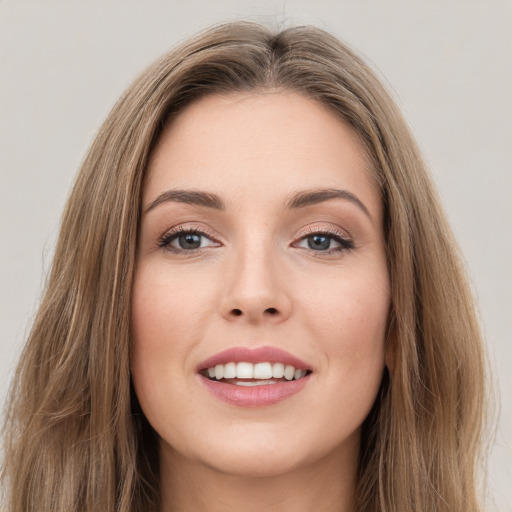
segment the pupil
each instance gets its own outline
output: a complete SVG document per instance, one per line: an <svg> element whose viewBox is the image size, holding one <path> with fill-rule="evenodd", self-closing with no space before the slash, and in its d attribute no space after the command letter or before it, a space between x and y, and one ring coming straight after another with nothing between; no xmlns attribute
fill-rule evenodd
<svg viewBox="0 0 512 512"><path fill-rule="evenodd" d="M194 249L199 248L201 244L201 240L200 235L196 234L187 234L179 237L179 244L181 248L186 249Z"/></svg>
<svg viewBox="0 0 512 512"><path fill-rule="evenodd" d="M326 236L320 235L315 235L309 238L308 239L308 247L314 250L324 250L329 248L330 244L330 238Z"/></svg>

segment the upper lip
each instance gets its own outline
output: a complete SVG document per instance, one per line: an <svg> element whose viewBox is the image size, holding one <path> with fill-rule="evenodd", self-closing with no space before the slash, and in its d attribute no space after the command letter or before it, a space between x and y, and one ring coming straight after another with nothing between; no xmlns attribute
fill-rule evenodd
<svg viewBox="0 0 512 512"><path fill-rule="evenodd" d="M225 364L231 362L242 362L257 363L261 362L280 363L293 366L295 369L312 370L311 366L302 360L283 350L276 347L268 346L253 348L240 346L227 349L212 356L200 363L197 368L198 372L215 366L219 364Z"/></svg>

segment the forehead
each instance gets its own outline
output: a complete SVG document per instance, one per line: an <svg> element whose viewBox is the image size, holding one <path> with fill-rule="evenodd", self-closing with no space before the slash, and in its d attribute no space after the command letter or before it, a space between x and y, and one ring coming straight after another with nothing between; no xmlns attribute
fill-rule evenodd
<svg viewBox="0 0 512 512"><path fill-rule="evenodd" d="M323 105L298 93L288 92L266 92L207 96L187 107L166 127L152 153L148 166L144 192L145 204L164 190L172 188L188 188L206 190L226 197L227 204L232 196L250 201L262 193L269 198L305 189L324 188L344 188L364 199L373 214L377 215L380 208L379 192L374 182L365 152L354 130Z"/></svg>

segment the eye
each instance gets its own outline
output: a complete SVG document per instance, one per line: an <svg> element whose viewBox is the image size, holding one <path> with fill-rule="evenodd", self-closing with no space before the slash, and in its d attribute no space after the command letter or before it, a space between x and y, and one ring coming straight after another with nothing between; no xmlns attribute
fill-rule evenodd
<svg viewBox="0 0 512 512"><path fill-rule="evenodd" d="M330 249L333 242L333 238L329 236L317 234L318 235L313 235L306 238L307 244L309 248L313 250L317 250L321 251Z"/></svg>
<svg viewBox="0 0 512 512"><path fill-rule="evenodd" d="M193 229L194 230L178 229L167 233L162 236L158 243L159 247L172 252L191 252L205 247L216 246L220 246L217 242L213 240L206 234L199 230Z"/></svg>
<svg viewBox="0 0 512 512"><path fill-rule="evenodd" d="M322 252L329 253L347 251L354 248L353 241L338 234L322 232L318 232L309 234L303 237L294 245L298 247L317 252Z"/></svg>

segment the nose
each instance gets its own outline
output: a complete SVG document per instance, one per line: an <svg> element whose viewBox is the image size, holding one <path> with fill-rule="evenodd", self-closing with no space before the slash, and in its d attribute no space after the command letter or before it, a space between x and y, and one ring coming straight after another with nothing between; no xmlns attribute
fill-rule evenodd
<svg viewBox="0 0 512 512"><path fill-rule="evenodd" d="M223 290L223 295L220 301L220 314L229 321L246 322L251 324L268 323L281 323L290 317L292 310L292 303L287 288L284 274L279 265L278 259L268 251L247 249L234 256L235 261L231 261Z"/></svg>

